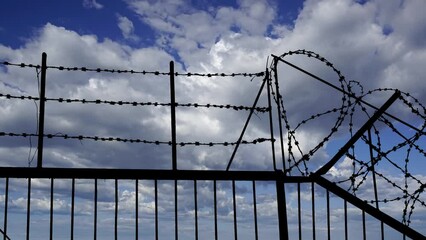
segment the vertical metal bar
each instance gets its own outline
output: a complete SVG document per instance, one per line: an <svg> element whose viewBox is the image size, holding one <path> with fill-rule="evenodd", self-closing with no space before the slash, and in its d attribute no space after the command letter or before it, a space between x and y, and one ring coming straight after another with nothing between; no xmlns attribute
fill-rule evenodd
<svg viewBox="0 0 426 240"><path fill-rule="evenodd" d="M73 178L72 181L72 188L71 205L71 236L71 240L75 239L74 238L74 221L75 199L75 178Z"/></svg>
<svg viewBox="0 0 426 240"><path fill-rule="evenodd" d="M217 191L216 180L213 181L213 185L214 191L213 189L214 195L214 222L215 236L215 240L218 240L218 230L217 213Z"/></svg>
<svg viewBox="0 0 426 240"><path fill-rule="evenodd" d="M255 108L260 97L266 82L266 79L264 79L260 88L259 89L258 93L250 111L249 115L246 120L245 124L240 135L238 139L235 147L232 154L227 166L226 171L228 171L230 167L238 149L244 135L249 123L252 116L254 112L254 108Z"/></svg>
<svg viewBox="0 0 426 240"><path fill-rule="evenodd" d="M255 181L252 181L252 185L253 199L253 206L254 216L255 240L258 240L258 231L257 214L257 209L256 192L256 185Z"/></svg>
<svg viewBox="0 0 426 240"><path fill-rule="evenodd" d="M284 185L284 181L282 180L278 180L276 181L277 201L278 217L279 231L280 240L289 240L288 231L287 213L286 208L286 201Z"/></svg>
<svg viewBox="0 0 426 240"><path fill-rule="evenodd" d="M98 188L97 179L94 179L94 197L94 240L98 239L97 238L97 208L98 192Z"/></svg>
<svg viewBox="0 0 426 240"><path fill-rule="evenodd" d="M312 182L311 185L312 207L312 222L313 236L313 240L316 240L316 232L315 215L315 195L314 182Z"/></svg>
<svg viewBox="0 0 426 240"><path fill-rule="evenodd" d="M374 159L372 142L371 131L371 127L370 129L369 127L368 132L369 150L371 162L371 167L373 183L374 193L376 203L376 207L379 211L380 208L379 207L378 194L376 178L375 169L374 165L375 167L376 162ZM381 239L384 240L384 224L381 220Z"/></svg>
<svg viewBox="0 0 426 240"><path fill-rule="evenodd" d="M198 240L198 209L197 192L197 180L194 180L194 204L195 220L195 239Z"/></svg>
<svg viewBox="0 0 426 240"><path fill-rule="evenodd" d="M115 209L114 226L114 239L117 240L118 238L118 179L115 179Z"/></svg>
<svg viewBox="0 0 426 240"><path fill-rule="evenodd" d="M363 240L366 240L366 221L365 216L365 212L363 209L362 213L362 217L363 229Z"/></svg>
<svg viewBox="0 0 426 240"><path fill-rule="evenodd" d="M174 188L174 192L175 198L174 196L175 202L175 240L178 240L178 188L177 181L175 178L174 183L175 187Z"/></svg>
<svg viewBox="0 0 426 240"><path fill-rule="evenodd" d="M330 200L329 191L327 188L326 193L326 198L327 214L327 239L329 240L331 239L331 235L330 230L331 229L330 222Z"/></svg>
<svg viewBox="0 0 426 240"><path fill-rule="evenodd" d="M232 185L233 201L233 210L234 226L234 239L236 240L238 239L237 222L236 204L236 193L235 184L235 180L232 180Z"/></svg>
<svg viewBox="0 0 426 240"><path fill-rule="evenodd" d="M31 190L31 178L28 178L28 184L27 201L27 212L26 235L26 239L29 240L30 238L30 212L31 208L30 208Z"/></svg>
<svg viewBox="0 0 426 240"><path fill-rule="evenodd" d="M50 240L54 239L53 238L53 178L51 178L50 181L50 228L49 235Z"/></svg>
<svg viewBox="0 0 426 240"><path fill-rule="evenodd" d="M157 180L156 178L154 182L154 186L155 190L154 188L155 200L155 238L156 240L160 239L158 237L158 226L159 228L158 223L158 185Z"/></svg>
<svg viewBox="0 0 426 240"><path fill-rule="evenodd" d="M347 202L348 201L344 200L344 230L345 240L349 239L348 238L348 224L347 209Z"/></svg>
<svg viewBox="0 0 426 240"><path fill-rule="evenodd" d="M301 211L301 201L300 190L301 192L300 186L300 182L297 183L297 188L298 194L297 192L298 200L298 228L299 236L299 240L302 240L302 225L301 216L302 218Z"/></svg>
<svg viewBox="0 0 426 240"><path fill-rule="evenodd" d="M274 69L273 67L274 72L275 84L276 93L276 97L278 121L279 128L280 144L282 157L283 171L287 170L286 169L285 160L284 146L283 133L282 121L281 104L280 100L281 96L279 90L278 77L277 66L278 62L274 57Z"/></svg>
<svg viewBox="0 0 426 240"><path fill-rule="evenodd" d="M45 106L45 95L46 81L47 59L47 55L44 51L42 54L41 72L40 87L39 117L38 136L38 149L37 168L42 168L43 148L44 132L44 128Z"/></svg>
<svg viewBox="0 0 426 240"><path fill-rule="evenodd" d="M9 185L9 178L7 177L5 181L5 200L4 198L5 203L4 216L4 223L3 232L4 240L6 240L7 232L7 224L8 218L7 220L8 214L8 207Z"/></svg>
<svg viewBox="0 0 426 240"><path fill-rule="evenodd" d="M265 71L266 73L267 89L268 100L269 116L270 133L271 143L272 156L273 164L273 169L276 170L277 170L276 164L275 147L274 135L273 126L272 110L271 97L271 80L269 76L269 72L267 68Z"/></svg>
<svg viewBox="0 0 426 240"><path fill-rule="evenodd" d="M136 185L135 188L135 239L138 240L139 238L138 220L139 216L139 210L138 206L139 198L138 196L139 192L139 187L138 179L136 179L135 184Z"/></svg>
<svg viewBox="0 0 426 240"><path fill-rule="evenodd" d="M171 127L172 147L172 168L173 170L177 170L177 163L176 134L176 110L175 93L174 66L174 62L170 60L170 90L171 110Z"/></svg>

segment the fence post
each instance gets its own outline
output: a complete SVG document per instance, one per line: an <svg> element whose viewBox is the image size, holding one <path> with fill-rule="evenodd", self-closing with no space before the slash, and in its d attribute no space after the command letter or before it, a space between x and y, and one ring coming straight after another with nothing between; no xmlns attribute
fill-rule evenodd
<svg viewBox="0 0 426 240"><path fill-rule="evenodd" d="M265 76L267 83L267 91L268 99L269 119L270 130L271 144L271 150L272 152L273 168L275 172L277 169L276 162L275 149L275 145L273 121L272 113L271 94L271 78L270 78L268 69L266 69L265 72Z"/></svg>
<svg viewBox="0 0 426 240"><path fill-rule="evenodd" d="M39 107L39 116L38 137L38 153L37 164L37 168L42 168L43 149L44 131L44 127L45 105L45 94L46 80L46 76L47 64L46 66L47 59L47 55L44 51L42 54L41 74L40 85L39 94L40 92Z"/></svg>
<svg viewBox="0 0 426 240"><path fill-rule="evenodd" d="M170 90L171 110L171 135L172 139L171 143L172 147L172 166L173 170L177 170L177 160L176 139L176 115L175 110L176 106L175 99L175 95L174 68L174 62L170 60Z"/></svg>
<svg viewBox="0 0 426 240"><path fill-rule="evenodd" d="M284 181L281 179L276 181L277 201L278 219L279 235L279 239L282 240L288 240L288 224L287 219L286 202Z"/></svg>

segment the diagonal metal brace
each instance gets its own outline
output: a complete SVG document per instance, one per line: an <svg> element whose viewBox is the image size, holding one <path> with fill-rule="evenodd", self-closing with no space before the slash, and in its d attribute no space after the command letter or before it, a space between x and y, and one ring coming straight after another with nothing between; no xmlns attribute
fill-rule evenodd
<svg viewBox="0 0 426 240"><path fill-rule="evenodd" d="M367 131L382 114L393 104L396 99L400 97L401 94L400 91L396 91L383 105L383 106L378 109L368 121L364 124L340 150L336 153L332 159L314 173L312 174L315 175L322 175L326 173L330 170L332 166L334 166L341 157L348 151L350 147L354 145L357 140L363 135L365 131Z"/></svg>
<svg viewBox="0 0 426 240"><path fill-rule="evenodd" d="M391 227L407 236L412 239L421 240L426 240L425 236L400 222L396 220L392 217L383 212L364 201L351 194L334 183L319 175L312 179L323 188L327 189L334 194L345 200L374 217L379 220Z"/></svg>
<svg viewBox="0 0 426 240"><path fill-rule="evenodd" d="M251 118L253 114L258 101L264 88L266 81L267 83L268 74L266 74L266 76L263 81L261 87L260 87L257 95L246 121L239 138L232 154L227 166L226 171L229 171L230 167L238 149L246 130ZM271 111L271 109L268 110Z"/></svg>

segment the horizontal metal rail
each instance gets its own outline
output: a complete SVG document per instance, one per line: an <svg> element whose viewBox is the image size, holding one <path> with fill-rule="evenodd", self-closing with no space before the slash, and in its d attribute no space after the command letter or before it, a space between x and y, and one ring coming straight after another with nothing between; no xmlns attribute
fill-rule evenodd
<svg viewBox="0 0 426 240"><path fill-rule="evenodd" d="M217 180L256 181L276 181L278 180L290 183L305 182L309 182L313 181L309 177L299 176L287 176L281 171L229 171L207 170L163 170L141 169L113 169L91 168L49 168L45 167L40 169L36 168L10 167L0 167L0 177L21 178L41 178L70 179L74 178L79 179L112 179L133 180L137 179L160 180Z"/></svg>

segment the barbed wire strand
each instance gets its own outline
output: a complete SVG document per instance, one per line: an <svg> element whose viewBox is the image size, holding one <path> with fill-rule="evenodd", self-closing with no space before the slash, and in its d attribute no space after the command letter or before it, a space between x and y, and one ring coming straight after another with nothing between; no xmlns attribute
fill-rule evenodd
<svg viewBox="0 0 426 240"><path fill-rule="evenodd" d="M105 142L112 142L135 143L139 143L159 145L172 145L172 141L147 140L136 138L131 138L109 137L92 136L76 135L71 135L59 133L55 134L43 134L43 137L48 139L57 138L68 139L85 140L89 140ZM220 145L225 146L232 146L237 144L239 142L202 142L197 141L193 142L179 142L175 144L178 146L188 146L192 145L197 146L216 146ZM32 133L22 133L4 132L0 132L0 137L8 136L11 137L38 137L40 134ZM275 141L275 139L265 138L258 138L251 140L242 140L239 144L254 144L266 142Z"/></svg>
<svg viewBox="0 0 426 240"><path fill-rule="evenodd" d="M46 66L47 69L52 69L62 71L70 71L91 72L95 72L99 73L103 72L108 73L119 73L117 74L124 73L136 74L149 75L170 75L170 72L153 71L141 70L143 71L133 70L112 69L104 68L77 67L53 66ZM245 72L235 73L205 73L189 72L183 73L175 72L174 75L177 76L184 76L189 77L193 76L206 77L210 78L211 77L236 77L240 76L245 77L257 77L264 76L265 72L261 72L249 73ZM38 69L42 67L39 65L24 63L12 63L5 61L0 64L7 66L26 68L34 68Z"/></svg>
<svg viewBox="0 0 426 240"><path fill-rule="evenodd" d="M170 107L172 103L148 102L124 101L121 100L117 101L96 99L96 100L77 99L65 98L45 98L45 101L52 101L62 103L71 103L94 104L104 104L121 106L125 105L134 106L151 106L158 107L163 106ZM255 108L247 106L226 104L213 104L209 103L205 104L197 103L175 103L175 107L183 107L206 108L214 108L234 110L236 111L243 110L247 111L254 110L258 112L263 113L270 111L269 107L255 107ZM39 97L7 94L0 93L0 97L3 97L7 99L32 100L37 101L41 99Z"/></svg>

